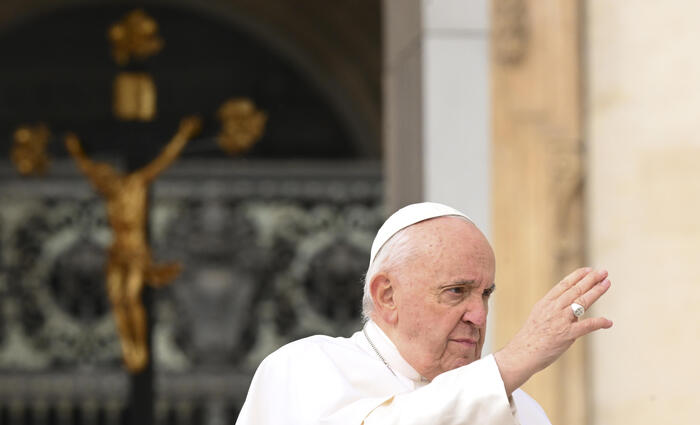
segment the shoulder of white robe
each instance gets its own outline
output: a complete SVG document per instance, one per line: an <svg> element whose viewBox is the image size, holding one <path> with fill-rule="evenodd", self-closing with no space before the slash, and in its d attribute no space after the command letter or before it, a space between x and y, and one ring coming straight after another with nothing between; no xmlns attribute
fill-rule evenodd
<svg viewBox="0 0 700 425"><path fill-rule="evenodd" d="M361 370L367 369L365 364L359 366L356 362L374 358L355 344L351 339L316 335L292 342L269 354L261 363L257 369L239 417L238 425L271 425L279 423L307 423L326 414L325 410L344 400L337 394L354 394L358 391L351 386L359 382L351 377ZM376 384L376 373L366 379ZM385 400L372 401L372 409ZM346 370L340 370L337 364L347 364ZM373 365L383 372L384 365ZM274 405L276 409L269 409ZM307 403L302 401L315 401Z"/></svg>

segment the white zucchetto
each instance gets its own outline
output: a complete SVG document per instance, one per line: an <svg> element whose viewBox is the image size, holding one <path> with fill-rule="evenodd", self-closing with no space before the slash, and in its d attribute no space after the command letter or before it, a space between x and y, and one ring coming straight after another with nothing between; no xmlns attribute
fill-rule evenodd
<svg viewBox="0 0 700 425"><path fill-rule="evenodd" d="M422 202L408 205L398 210L387 219L377 232L371 248L370 263L370 267L380 250L389 239L402 229L425 220L446 216L459 216L472 221L467 215L453 208L440 203L430 202Z"/></svg>

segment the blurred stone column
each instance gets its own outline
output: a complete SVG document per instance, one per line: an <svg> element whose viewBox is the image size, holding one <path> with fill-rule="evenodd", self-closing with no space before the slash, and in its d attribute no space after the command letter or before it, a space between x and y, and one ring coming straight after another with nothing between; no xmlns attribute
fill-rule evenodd
<svg viewBox="0 0 700 425"><path fill-rule="evenodd" d="M501 347L517 332L534 304L555 284L573 269L584 265L582 142L580 85L581 81L580 2L517 0L491 0L492 41L491 45L493 182L493 237L497 260L497 286L494 339L496 348ZM544 408L553 424L582 425L586 423L587 403L584 369L584 341L578 341L560 360L530 380L524 387Z"/></svg>
<svg viewBox="0 0 700 425"><path fill-rule="evenodd" d="M384 82L384 127L386 194L387 209L392 212L399 207L409 203L426 200L447 203L468 213L488 236L490 227L490 166L488 80L488 6L487 0L443 0L439 1L417 0L383 0Z"/></svg>

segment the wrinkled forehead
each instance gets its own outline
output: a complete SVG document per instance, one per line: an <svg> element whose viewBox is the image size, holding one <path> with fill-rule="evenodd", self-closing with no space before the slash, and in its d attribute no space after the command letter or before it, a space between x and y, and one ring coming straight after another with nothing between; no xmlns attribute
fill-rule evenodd
<svg viewBox="0 0 700 425"><path fill-rule="evenodd" d="M492 249L487 239L473 223L460 217L440 217L417 224L406 229L406 235L414 255L410 261L420 269L431 270L431 274L454 278L484 279L492 283L495 278L495 257Z"/></svg>
<svg viewBox="0 0 700 425"><path fill-rule="evenodd" d="M471 222L455 217L442 217L411 225L397 235L400 239L388 245L385 254L391 258L385 271L393 273L398 282L408 282L410 287L433 289L447 283L471 281L478 285L490 286L495 280L495 261L492 250L486 239Z"/></svg>
<svg viewBox="0 0 700 425"><path fill-rule="evenodd" d="M444 231L435 228L435 222L442 219L455 218L465 223L472 224L468 219L458 216L443 216L423 220L405 227L399 230L386 240L372 259L373 260L384 255L391 255L396 251L404 251L408 250L414 252L418 248L433 244L435 238L440 239ZM443 226L437 226L438 228Z"/></svg>
<svg viewBox="0 0 700 425"><path fill-rule="evenodd" d="M409 252L414 256L419 254L428 256L422 260L429 260L433 257L438 258L450 253L457 256L465 255L469 258L487 261L493 259L493 252L487 239L473 223L467 219L457 216L444 216L423 221L403 229L395 235L396 239L386 245L388 251L384 254L391 255L393 250Z"/></svg>
<svg viewBox="0 0 700 425"><path fill-rule="evenodd" d="M476 248L490 248L490 245L485 237L473 222L463 217L457 216L443 216L422 221L406 228L406 235L418 245L428 248L442 248L449 249L458 246L468 246Z"/></svg>

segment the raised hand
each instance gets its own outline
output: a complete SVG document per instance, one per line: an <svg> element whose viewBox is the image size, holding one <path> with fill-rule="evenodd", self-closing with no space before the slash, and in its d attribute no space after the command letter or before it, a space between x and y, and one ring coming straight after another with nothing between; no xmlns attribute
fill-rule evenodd
<svg viewBox="0 0 700 425"><path fill-rule="evenodd" d="M196 134L201 130L202 122L201 118L197 116L188 116L181 119L178 133L183 134L186 138L190 138Z"/></svg>
<svg viewBox="0 0 700 425"><path fill-rule="evenodd" d="M82 152L82 148L79 141L78 137L73 133L68 133L65 138L65 142L67 150L72 154L78 154Z"/></svg>
<svg viewBox="0 0 700 425"><path fill-rule="evenodd" d="M555 286L536 304L522 328L506 346L494 355L502 376L507 393L510 394L524 383L534 374L547 367L563 354L577 338L597 330L612 327L612 321L602 317L578 319L571 308L571 303L577 303L587 310L607 291L611 284L606 271L581 268L571 273Z"/></svg>

